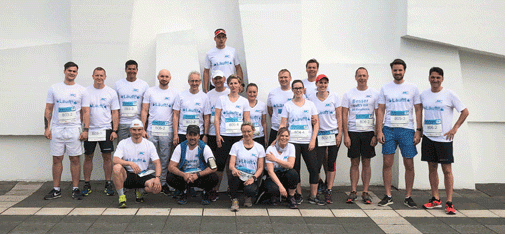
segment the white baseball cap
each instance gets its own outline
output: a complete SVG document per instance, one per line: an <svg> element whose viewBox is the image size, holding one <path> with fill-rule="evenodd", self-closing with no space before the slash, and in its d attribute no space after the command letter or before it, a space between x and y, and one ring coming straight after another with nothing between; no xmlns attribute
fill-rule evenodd
<svg viewBox="0 0 505 234"><path fill-rule="evenodd" d="M138 119L136 119L132 121L130 127L130 128L139 127L144 127L142 122Z"/></svg>
<svg viewBox="0 0 505 234"><path fill-rule="evenodd" d="M213 74L212 79L213 79L219 76L220 77L225 77L223 72L220 70L215 70L217 71L213 71Z"/></svg>

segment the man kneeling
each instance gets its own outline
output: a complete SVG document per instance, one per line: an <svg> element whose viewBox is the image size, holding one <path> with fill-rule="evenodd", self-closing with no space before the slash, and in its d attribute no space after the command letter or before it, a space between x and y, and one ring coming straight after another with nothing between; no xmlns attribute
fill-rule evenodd
<svg viewBox="0 0 505 234"><path fill-rule="evenodd" d="M113 159L114 166L113 169L113 179L115 187L119 196L119 208L126 208L126 197L124 194L123 187L136 189L136 202L140 203L144 202L142 190L156 194L161 191L161 184L160 180L161 170L161 164L154 144L146 139L141 138L144 134L144 127L141 121L136 119L131 122L130 129L131 137L123 140L118 144ZM148 170L149 160L151 160L155 166L156 171Z"/></svg>
<svg viewBox="0 0 505 234"><path fill-rule="evenodd" d="M170 172L167 176L167 183L182 192L178 203L182 205L187 204L187 193L189 187L196 187L204 189L202 196L202 204L206 205L210 204L209 193L218 183L218 177L215 173L217 168L213 154L209 146L206 145L203 141L199 140L200 136L200 128L196 125L190 125L187 127L186 136L187 140L178 145L175 149L169 163L168 170Z"/></svg>

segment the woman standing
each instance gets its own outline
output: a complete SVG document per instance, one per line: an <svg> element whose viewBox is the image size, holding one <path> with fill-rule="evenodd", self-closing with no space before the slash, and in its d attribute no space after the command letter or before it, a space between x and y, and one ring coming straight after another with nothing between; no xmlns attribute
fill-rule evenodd
<svg viewBox="0 0 505 234"><path fill-rule="evenodd" d="M294 169L300 176L300 158L302 155L309 173L310 193L308 200L310 204L325 205L325 202L320 200L317 196L317 190L319 177L318 162L315 148L316 144L316 139L319 127L318 113L314 103L304 98L304 86L302 80L295 80L292 84L292 88L294 95L293 99L285 104L282 111L281 116L282 117L280 127L285 127L289 125L290 134L290 138L289 142L295 146L296 154ZM298 205L303 201L301 193L301 186L298 182L297 191L295 198ZM312 118L315 121L313 126L311 122Z"/></svg>
<svg viewBox="0 0 505 234"><path fill-rule="evenodd" d="M267 111L265 103L257 99L258 89L257 85L253 83L249 83L246 89L247 97L249 102L250 110L250 117L251 121L255 128L254 137L253 135L254 141L259 143L265 148L268 143L266 137L267 133L266 122L266 117Z"/></svg>
<svg viewBox="0 0 505 234"><path fill-rule="evenodd" d="M252 199L256 194L258 188L256 182L263 172L265 152L264 148L258 143L253 140L253 136L255 128L251 122L246 122L241 125L242 141L239 141L233 144L230 153L230 157L229 168L231 172L231 175L228 182L229 183L230 193L232 201L231 208L232 211L239 211L239 205L237 192L241 186L243 187L245 198L244 206L248 207L252 207Z"/></svg>
<svg viewBox="0 0 505 234"><path fill-rule="evenodd" d="M309 98L315 105L319 114L319 131L317 137L317 155L318 165L317 167L319 171L323 162L325 163L324 167L326 172L326 183L327 187L325 193L325 202L329 204L333 203L332 198L332 188L336 173L335 163L342 138L342 133L338 130L342 129L341 101L336 93L327 91L329 80L327 76L323 74L316 77L317 92L309 97ZM325 155L327 151L327 160L324 159Z"/></svg>

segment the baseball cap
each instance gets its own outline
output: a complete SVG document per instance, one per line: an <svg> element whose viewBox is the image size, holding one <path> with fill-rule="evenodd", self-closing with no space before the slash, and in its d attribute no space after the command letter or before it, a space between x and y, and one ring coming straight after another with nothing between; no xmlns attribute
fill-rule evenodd
<svg viewBox="0 0 505 234"><path fill-rule="evenodd" d="M329 82L329 78L325 75L323 74L321 74L316 77L316 82L317 82L322 79L324 78L327 79L328 83Z"/></svg>
<svg viewBox="0 0 505 234"><path fill-rule="evenodd" d="M221 70L217 70L213 72L213 74L212 79L213 79L219 76L221 77L225 77L223 72Z"/></svg>
<svg viewBox="0 0 505 234"><path fill-rule="evenodd" d="M198 134L200 134L200 129L198 125L189 125L187 128L187 134L193 133Z"/></svg>
<svg viewBox="0 0 505 234"><path fill-rule="evenodd" d="M221 33L226 35L226 31L223 29L217 29L215 32L215 36L220 35L218 34L222 34Z"/></svg>
<svg viewBox="0 0 505 234"><path fill-rule="evenodd" d="M130 127L130 128L139 127L144 127L142 122L138 119L136 119L132 121Z"/></svg>

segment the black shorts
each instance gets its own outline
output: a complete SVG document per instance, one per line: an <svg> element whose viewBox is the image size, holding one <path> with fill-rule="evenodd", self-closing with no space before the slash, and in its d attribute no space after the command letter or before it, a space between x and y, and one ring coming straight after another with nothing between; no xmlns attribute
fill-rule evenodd
<svg viewBox="0 0 505 234"><path fill-rule="evenodd" d="M348 157L352 159L353 158L363 157L364 158L371 158L375 156L376 155L375 151L375 147L372 147L370 144L374 134L373 130L369 132L348 132L351 141L351 145L349 149L348 150Z"/></svg>
<svg viewBox="0 0 505 234"><path fill-rule="evenodd" d="M453 153L453 142L438 142L430 140L429 138L423 135L422 144L421 148L422 154L421 161L433 162L443 164L450 164L454 162Z"/></svg>
<svg viewBox="0 0 505 234"><path fill-rule="evenodd" d="M226 167L227 162L229 161L230 155L230 151L232 147L233 144L241 140L243 136L222 136L224 142L221 143L222 147L217 149L215 156L217 167L217 171L222 172Z"/></svg>
<svg viewBox="0 0 505 234"><path fill-rule="evenodd" d="M213 153L215 155L217 151L217 147L216 136L214 135L215 136L211 135L208 135L207 140L208 141L207 144L209 146Z"/></svg>
<svg viewBox="0 0 505 234"><path fill-rule="evenodd" d="M274 140L276 140L278 131L271 128L270 130L269 139L268 145L271 145Z"/></svg>
<svg viewBox="0 0 505 234"><path fill-rule="evenodd" d="M110 153L114 151L114 148L113 143L110 139L110 136L112 132L112 130L106 130L106 139L105 141L95 142L84 141L85 156L86 155L94 155L94 153L97 143L100 145L101 152L104 153Z"/></svg>
<svg viewBox="0 0 505 234"><path fill-rule="evenodd" d="M264 149L265 148L266 150L265 141L265 137L267 136L263 136L261 137L253 138L254 141L262 145Z"/></svg>
<svg viewBox="0 0 505 234"><path fill-rule="evenodd" d="M145 188L145 182L149 180L155 178L154 173L143 177L139 177L138 174L126 171L127 173L127 177L123 184L124 188L131 188L129 189L138 188Z"/></svg>

